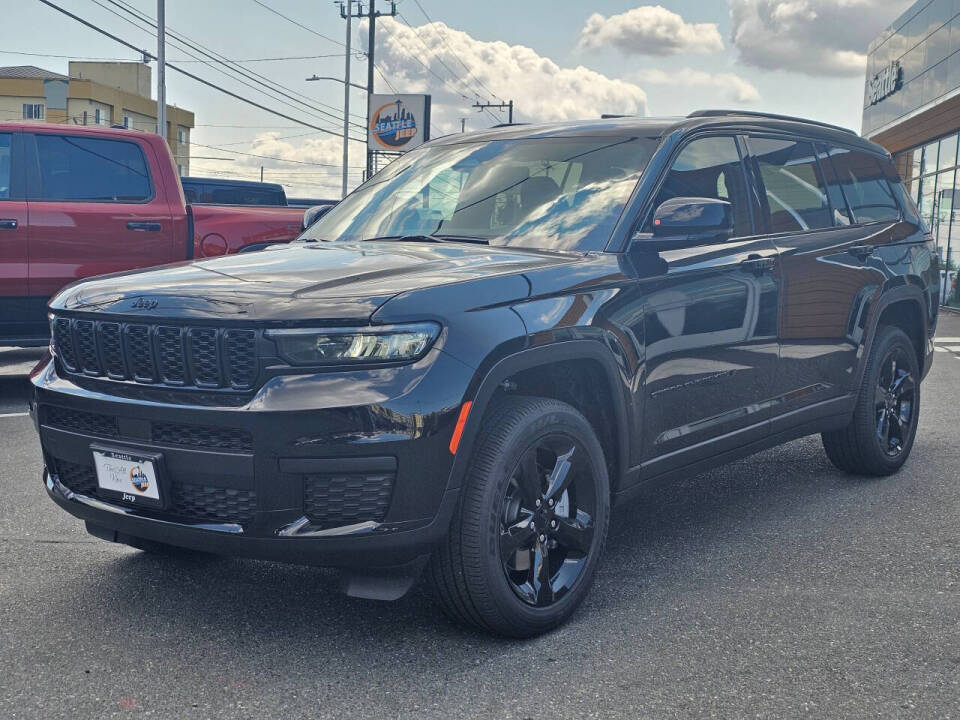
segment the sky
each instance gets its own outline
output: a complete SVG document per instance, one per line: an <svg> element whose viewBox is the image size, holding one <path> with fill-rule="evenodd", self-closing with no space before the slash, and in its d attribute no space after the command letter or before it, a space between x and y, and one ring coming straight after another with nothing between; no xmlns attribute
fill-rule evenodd
<svg viewBox="0 0 960 720"><path fill-rule="evenodd" d="M463 117L470 132L507 120L505 113L476 111L473 102L514 100L516 122L537 122L595 118L600 114L683 115L702 107L737 108L798 115L860 130L867 44L911 4L910 0L664 0L658 4L619 0L482 0L399 0L397 18L382 18L377 26L375 90L432 94L432 136L458 131ZM229 60L274 88L270 94L244 85L230 70L169 39L167 61L267 106L328 131L319 131L269 114L168 71L167 101L196 113L190 174L258 179L263 165L265 180L283 183L289 196L339 197L342 146L343 84L330 81L306 82L309 75L344 77L346 25L333 1L323 0L166 0L167 29ZM0 0L5 23L0 24L0 65L35 65L65 74L69 58L139 59L137 54L35 0ZM54 0L57 4L138 46L156 52L156 39L126 9L155 18L155 0ZM366 23L354 19L352 82L366 84ZM352 136L364 138L366 94L358 89L351 93ZM363 142L350 142L350 187L359 183L365 158ZM388 10L388 0L378 0L378 10Z"/></svg>

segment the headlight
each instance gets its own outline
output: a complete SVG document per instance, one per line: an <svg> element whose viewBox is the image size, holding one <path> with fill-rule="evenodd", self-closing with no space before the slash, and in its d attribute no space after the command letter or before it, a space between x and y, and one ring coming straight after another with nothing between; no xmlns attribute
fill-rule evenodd
<svg viewBox="0 0 960 720"><path fill-rule="evenodd" d="M433 323L386 326L373 326L360 328L294 329L269 330L265 335L276 342L281 358L294 365L316 365L391 362L416 360L425 354L439 334L440 326Z"/></svg>

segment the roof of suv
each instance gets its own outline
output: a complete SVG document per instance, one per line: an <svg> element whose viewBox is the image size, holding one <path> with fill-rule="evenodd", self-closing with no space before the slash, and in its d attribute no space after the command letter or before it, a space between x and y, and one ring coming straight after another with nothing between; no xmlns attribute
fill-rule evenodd
<svg viewBox="0 0 960 720"><path fill-rule="evenodd" d="M652 137L660 137L671 132L709 127L724 127L742 131L772 130L801 134L808 137L861 148L876 153L887 154L885 149L859 136L851 130L820 122L787 116L734 110L699 110L685 117L650 117L630 116L526 125L516 124L499 126L467 135L455 134L444 136L430 142L431 145L454 144L465 141L551 137L563 137L621 135L625 133L637 133Z"/></svg>

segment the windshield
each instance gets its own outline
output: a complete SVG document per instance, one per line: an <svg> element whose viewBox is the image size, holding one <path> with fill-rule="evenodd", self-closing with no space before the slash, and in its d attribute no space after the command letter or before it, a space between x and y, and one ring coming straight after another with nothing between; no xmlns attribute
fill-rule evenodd
<svg viewBox="0 0 960 720"><path fill-rule="evenodd" d="M422 147L398 159L351 194L302 235L301 239L357 241L376 238L424 235L486 241L496 245L510 245L562 250L603 250L624 206L656 146L656 139L629 137L579 138L532 138L467 142Z"/></svg>

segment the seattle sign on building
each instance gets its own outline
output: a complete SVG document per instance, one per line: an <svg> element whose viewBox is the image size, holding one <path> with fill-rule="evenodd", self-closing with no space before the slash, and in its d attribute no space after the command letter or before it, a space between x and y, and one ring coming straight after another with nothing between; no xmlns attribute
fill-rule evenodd
<svg viewBox="0 0 960 720"><path fill-rule="evenodd" d="M871 105L876 104L899 89L901 85L902 73L901 66L899 60L894 60L870 79L868 86L868 97Z"/></svg>
<svg viewBox="0 0 960 720"><path fill-rule="evenodd" d="M431 99L431 95L403 94L388 95L374 94L370 96L370 125L368 129L368 143L371 150L379 152L405 152L415 148L429 140Z"/></svg>

